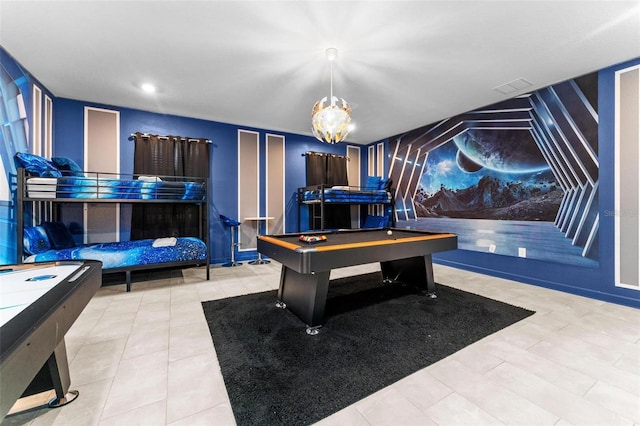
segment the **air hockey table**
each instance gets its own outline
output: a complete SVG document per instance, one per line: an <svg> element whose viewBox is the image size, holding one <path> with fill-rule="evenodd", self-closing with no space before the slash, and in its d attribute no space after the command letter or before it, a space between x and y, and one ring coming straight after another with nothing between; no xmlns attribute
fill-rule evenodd
<svg viewBox="0 0 640 426"><path fill-rule="evenodd" d="M54 389L57 396L48 403L51 408L68 404L78 396L78 391L69 390L70 378L64 336L102 284L102 265L100 261L64 261L0 266L0 419L4 418L19 398Z"/></svg>

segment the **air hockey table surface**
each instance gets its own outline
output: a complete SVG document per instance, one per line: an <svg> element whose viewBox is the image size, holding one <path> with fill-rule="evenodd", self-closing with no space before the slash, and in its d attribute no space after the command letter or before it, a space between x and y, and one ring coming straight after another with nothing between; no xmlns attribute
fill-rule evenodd
<svg viewBox="0 0 640 426"><path fill-rule="evenodd" d="M64 336L102 283L101 263L97 261L62 261L54 262L0 266L0 378L0 419L4 418L18 398L53 389L57 397L48 404L52 407L63 405L76 398L78 392L69 390L70 382Z"/></svg>

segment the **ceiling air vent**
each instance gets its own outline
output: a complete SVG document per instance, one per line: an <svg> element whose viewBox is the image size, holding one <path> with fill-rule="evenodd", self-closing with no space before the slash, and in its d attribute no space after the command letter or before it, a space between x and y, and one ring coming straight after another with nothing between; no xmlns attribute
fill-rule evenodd
<svg viewBox="0 0 640 426"><path fill-rule="evenodd" d="M494 91L495 90L503 94L509 94L526 88L532 86L532 83L527 80L523 78L519 78L504 84L500 86L494 87Z"/></svg>

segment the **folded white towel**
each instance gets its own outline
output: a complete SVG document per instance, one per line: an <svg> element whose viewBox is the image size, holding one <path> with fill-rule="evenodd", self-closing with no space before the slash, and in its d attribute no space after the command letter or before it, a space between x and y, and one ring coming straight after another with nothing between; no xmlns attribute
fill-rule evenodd
<svg viewBox="0 0 640 426"><path fill-rule="evenodd" d="M177 241L178 240L174 237L169 237L165 238L159 238L155 240L152 244L153 247L162 247L175 246Z"/></svg>

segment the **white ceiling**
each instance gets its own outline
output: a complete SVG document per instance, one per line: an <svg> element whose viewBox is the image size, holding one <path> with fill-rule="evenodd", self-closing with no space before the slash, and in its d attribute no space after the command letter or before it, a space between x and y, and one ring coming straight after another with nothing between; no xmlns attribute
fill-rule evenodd
<svg viewBox="0 0 640 426"><path fill-rule="evenodd" d="M310 111L315 101L329 94L329 65L324 50L335 46L339 52L334 67L334 94L350 102L356 127L347 141L363 145L535 89L640 57L640 1L478 1L150 1L0 1L0 44L57 97L67 98L301 134L310 135ZM520 77L532 82L532 87L504 95L493 89ZM160 90L151 96L139 90L141 82L153 82Z"/></svg>

